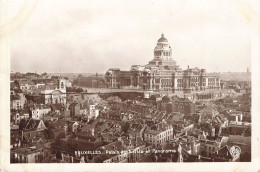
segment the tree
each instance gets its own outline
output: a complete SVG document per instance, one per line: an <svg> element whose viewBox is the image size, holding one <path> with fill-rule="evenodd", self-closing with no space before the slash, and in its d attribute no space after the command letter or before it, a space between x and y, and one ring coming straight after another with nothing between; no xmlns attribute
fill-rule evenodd
<svg viewBox="0 0 260 172"><path fill-rule="evenodd" d="M55 80L56 78L56 80L60 78L57 76L50 76L52 77L50 78Z"/></svg>
<svg viewBox="0 0 260 172"><path fill-rule="evenodd" d="M78 88L77 87L76 92L79 93L83 92L83 89L82 88Z"/></svg>
<svg viewBox="0 0 260 172"><path fill-rule="evenodd" d="M73 92L73 88L71 87L66 87L66 91L69 92Z"/></svg>

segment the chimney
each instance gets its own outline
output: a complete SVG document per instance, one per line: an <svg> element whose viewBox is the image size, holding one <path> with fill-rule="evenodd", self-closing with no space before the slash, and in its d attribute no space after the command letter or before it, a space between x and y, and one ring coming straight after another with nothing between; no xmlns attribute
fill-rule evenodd
<svg viewBox="0 0 260 172"><path fill-rule="evenodd" d="M68 128L66 124L64 127L64 129L65 137L67 134L67 130Z"/></svg>
<svg viewBox="0 0 260 172"><path fill-rule="evenodd" d="M189 66L188 64L188 68L189 70Z"/></svg>
<svg viewBox="0 0 260 172"><path fill-rule="evenodd" d="M195 150L196 152L195 147L195 142L194 139L191 143L191 154L196 154L196 153Z"/></svg>
<svg viewBox="0 0 260 172"><path fill-rule="evenodd" d="M23 142L23 131L21 132L22 134L21 133L22 140Z"/></svg>

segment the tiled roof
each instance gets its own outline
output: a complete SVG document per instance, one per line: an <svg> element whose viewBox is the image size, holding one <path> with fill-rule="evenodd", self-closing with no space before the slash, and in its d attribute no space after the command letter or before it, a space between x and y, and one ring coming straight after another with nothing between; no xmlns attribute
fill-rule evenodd
<svg viewBox="0 0 260 172"><path fill-rule="evenodd" d="M14 89L15 93L22 93L24 92L20 89L15 89L15 91Z"/></svg>
<svg viewBox="0 0 260 172"><path fill-rule="evenodd" d="M251 145L251 137L245 137L237 135L230 135L228 141L230 143L238 143L248 145L252 146Z"/></svg>
<svg viewBox="0 0 260 172"><path fill-rule="evenodd" d="M57 120L59 121L54 121L56 122L49 121L49 126L48 127L49 129L56 128L62 128L68 123L64 120Z"/></svg>
<svg viewBox="0 0 260 172"><path fill-rule="evenodd" d="M20 96L18 95L11 95L10 97L11 101L16 100L20 100Z"/></svg>
<svg viewBox="0 0 260 172"><path fill-rule="evenodd" d="M53 110L62 110L62 108L63 108L61 104L51 104L52 111Z"/></svg>
<svg viewBox="0 0 260 172"><path fill-rule="evenodd" d="M38 126L41 120L37 119L33 119L31 118L27 124L25 129L36 129Z"/></svg>
<svg viewBox="0 0 260 172"><path fill-rule="evenodd" d="M34 104L32 108L35 109L49 109L52 107L50 105L44 104Z"/></svg>

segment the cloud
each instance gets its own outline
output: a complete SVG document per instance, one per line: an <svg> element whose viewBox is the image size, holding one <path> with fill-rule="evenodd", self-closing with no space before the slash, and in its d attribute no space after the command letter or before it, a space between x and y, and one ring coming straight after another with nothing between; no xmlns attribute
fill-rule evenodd
<svg viewBox="0 0 260 172"><path fill-rule="evenodd" d="M74 1L64 0L46 1L40 0L30 19L18 30L12 34L11 65L12 70L21 72L34 71L36 65L39 72L58 72L60 67L63 72L100 72L104 73L108 68L117 67L124 69L129 69L132 64L139 64L143 65L153 58L153 50L162 32L164 33L173 49L173 57L181 67L186 68L187 65L205 68L209 71L244 71L251 65L250 54L250 35L250 27L243 16L237 8L235 2L227 1L229 2L215 1L209 3L205 1L198 3L194 1L123 1Z"/></svg>

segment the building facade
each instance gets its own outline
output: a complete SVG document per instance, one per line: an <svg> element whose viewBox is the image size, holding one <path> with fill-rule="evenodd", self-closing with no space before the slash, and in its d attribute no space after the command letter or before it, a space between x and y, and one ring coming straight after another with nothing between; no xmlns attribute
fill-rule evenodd
<svg viewBox="0 0 260 172"><path fill-rule="evenodd" d="M219 74L215 73L206 73L206 69L190 68L183 70L177 65L175 60L172 57L172 49L164 35L162 34L161 38L157 42L157 44L154 50L154 58L146 65L132 65L130 71L122 71L117 68L112 68L107 71L105 75L105 81L106 87L111 88L127 88L156 91L179 92L191 93L189 92L195 91L213 89L220 89L220 83Z"/></svg>
<svg viewBox="0 0 260 172"><path fill-rule="evenodd" d="M66 80L62 79L59 79L57 85L55 89L46 89L42 91L41 92L41 97L45 98L44 99L44 103L47 104L61 104L65 105L66 103Z"/></svg>
<svg viewBox="0 0 260 172"><path fill-rule="evenodd" d="M158 127L157 125L156 129L147 128L144 132L144 141L152 145L153 147L158 148L158 146L172 139L173 139L173 127L171 125L160 123L162 124L158 124Z"/></svg>

